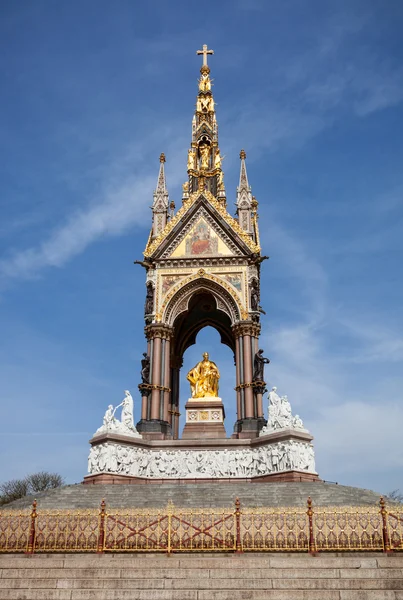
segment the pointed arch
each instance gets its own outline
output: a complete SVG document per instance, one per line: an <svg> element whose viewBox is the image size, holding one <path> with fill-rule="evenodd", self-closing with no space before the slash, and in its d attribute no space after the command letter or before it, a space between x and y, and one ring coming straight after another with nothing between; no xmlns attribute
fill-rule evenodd
<svg viewBox="0 0 403 600"><path fill-rule="evenodd" d="M229 317L231 326L241 319L241 307L235 293L226 288L214 276L204 274L194 279L192 278L178 289L173 291L163 308L162 315L162 321L168 325L173 326L176 319L182 313L188 311L191 298L198 294L205 292L210 294L215 298L217 310L225 313Z"/></svg>

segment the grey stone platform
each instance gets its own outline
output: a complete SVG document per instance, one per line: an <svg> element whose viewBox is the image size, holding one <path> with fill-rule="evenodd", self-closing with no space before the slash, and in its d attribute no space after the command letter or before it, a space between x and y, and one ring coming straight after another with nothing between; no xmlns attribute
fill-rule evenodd
<svg viewBox="0 0 403 600"><path fill-rule="evenodd" d="M94 555L46 555L20 556L0 555L0 600L6 600L370 600L403 600L403 553L387 556L377 553L324 554L316 556L303 555L250 553L237 555L177 554L170 556L116 554Z"/></svg>
<svg viewBox="0 0 403 600"><path fill-rule="evenodd" d="M348 505L352 506L363 505L378 505L380 494L369 490L323 482L307 482L227 483L219 483L185 483L181 484L155 483L140 485L109 484L89 485L78 484L65 486L46 492L37 494L38 507L68 509L98 507L103 497L108 506L118 508L151 507L165 507L170 500L177 506L188 507L223 507L232 505L238 496L243 506L305 506L309 495L315 505ZM9 504L6 508L21 508L30 506L35 497L31 496Z"/></svg>

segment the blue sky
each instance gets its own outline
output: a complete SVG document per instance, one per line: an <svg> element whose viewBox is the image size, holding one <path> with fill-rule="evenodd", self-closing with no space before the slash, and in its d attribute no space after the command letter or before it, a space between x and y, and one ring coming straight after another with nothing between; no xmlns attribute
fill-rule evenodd
<svg viewBox="0 0 403 600"><path fill-rule="evenodd" d="M160 152L165 152L168 190L179 207L200 65L195 52L205 42L216 51L211 64L229 208L233 207L239 170L239 149L246 148L249 180L259 205L263 252L271 257L263 264L262 303L265 310L261 345L271 360L266 379L288 397L315 437L318 471L324 479L386 492L403 486L403 330L402 326L403 172L403 49L402 45L403 7L400 1L263 0L204 2L202 10L190 2L26 1L3 0L0 9L1 129L0 164L0 396L3 416L0 425L1 481L42 469L61 472L68 482L80 481L85 473L89 439L101 422L106 405L120 403L124 389L131 389L139 412L138 386L143 339L144 271L132 261L141 258L150 226L150 205L157 178ZM194 365L206 348L222 370L221 394L226 405L228 433L234 421L233 362L229 349L217 346L218 334L204 329L185 357L184 372ZM188 394L182 385L182 405Z"/></svg>

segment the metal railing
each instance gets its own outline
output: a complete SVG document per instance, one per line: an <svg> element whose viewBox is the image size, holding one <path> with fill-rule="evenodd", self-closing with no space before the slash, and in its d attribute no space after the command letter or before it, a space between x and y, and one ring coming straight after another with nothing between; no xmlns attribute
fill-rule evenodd
<svg viewBox="0 0 403 600"><path fill-rule="evenodd" d="M82 510L38 510L35 500L31 510L0 510L0 552L31 554L35 552L166 552L272 552L377 551L389 552L403 550L403 506L387 507L382 497L378 506L344 507L314 507L309 497L306 508L295 507L279 508L242 508L238 498L232 508L179 508L170 503L165 508L124 510L108 509L103 499L100 509Z"/></svg>

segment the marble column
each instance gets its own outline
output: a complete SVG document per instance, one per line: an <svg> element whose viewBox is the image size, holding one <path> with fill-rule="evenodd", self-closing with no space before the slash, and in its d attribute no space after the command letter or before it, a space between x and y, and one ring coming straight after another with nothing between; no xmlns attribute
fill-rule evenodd
<svg viewBox="0 0 403 600"><path fill-rule="evenodd" d="M166 325L158 323L147 325L145 329L148 342L148 349L150 357L150 392L148 398L143 397L142 406L142 417L137 427L144 437L150 439L163 439L172 437L171 431L169 414L170 396L171 391L170 386L170 341L173 332L172 328Z"/></svg>
<svg viewBox="0 0 403 600"><path fill-rule="evenodd" d="M251 348L251 339L249 335L243 335L243 342L244 370L245 398L245 418L253 418L256 416L254 412L253 392L252 388L253 368Z"/></svg>
<svg viewBox="0 0 403 600"><path fill-rule="evenodd" d="M258 435L262 410L262 402L261 398L257 398L254 393L253 370L254 357L260 331L260 325L252 321L247 320L239 322L232 327L236 342L237 395L237 408L238 410L237 421L234 428L235 435L241 438L252 438Z"/></svg>
<svg viewBox="0 0 403 600"><path fill-rule="evenodd" d="M241 391L239 387L241 382L240 371L240 347L239 338L236 338L235 343L235 355L236 377L236 387L237 409L237 420L241 420Z"/></svg>

